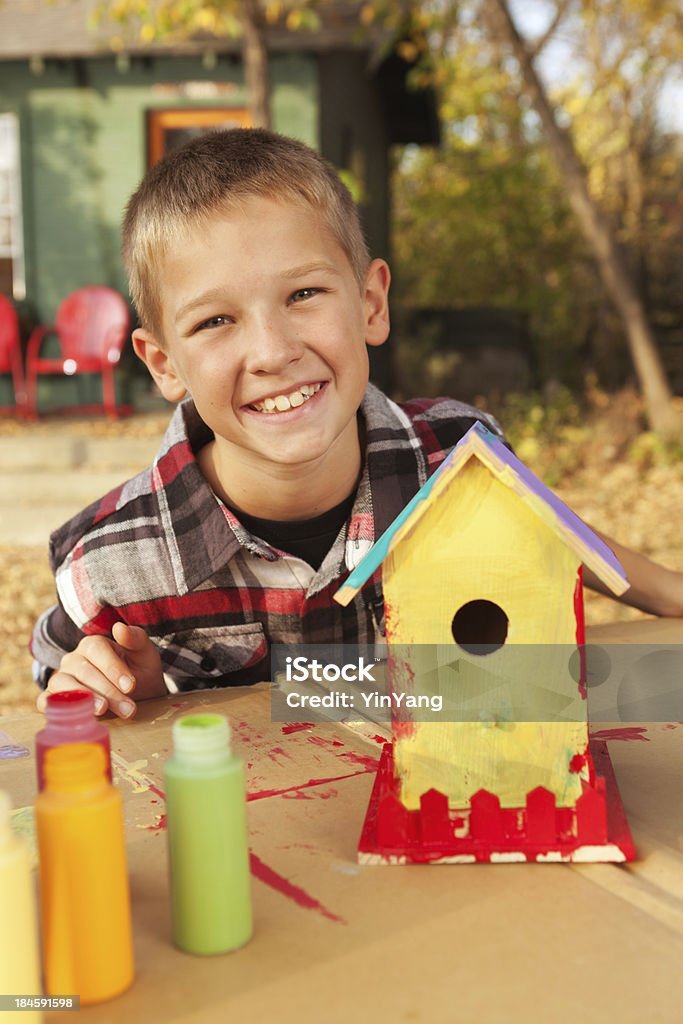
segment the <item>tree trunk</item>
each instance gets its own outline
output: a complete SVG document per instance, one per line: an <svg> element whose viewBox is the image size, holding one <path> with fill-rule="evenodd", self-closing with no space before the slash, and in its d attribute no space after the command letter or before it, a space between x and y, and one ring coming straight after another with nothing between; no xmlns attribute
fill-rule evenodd
<svg viewBox="0 0 683 1024"><path fill-rule="evenodd" d="M265 36L265 26L258 0L244 0L240 5L243 34L243 57L248 103L252 126L269 129L271 125L270 104L270 89L268 55Z"/></svg>
<svg viewBox="0 0 683 1024"><path fill-rule="evenodd" d="M593 252L603 284L622 319L636 373L643 396L648 420L653 430L665 440L680 438L682 426L672 402L672 394L643 304L623 254L612 234L609 224L589 192L586 173L568 136L558 124L544 87L535 69L528 50L514 23L506 0L494 0L508 42L520 67L523 81L542 124L546 139L566 188L571 207Z"/></svg>

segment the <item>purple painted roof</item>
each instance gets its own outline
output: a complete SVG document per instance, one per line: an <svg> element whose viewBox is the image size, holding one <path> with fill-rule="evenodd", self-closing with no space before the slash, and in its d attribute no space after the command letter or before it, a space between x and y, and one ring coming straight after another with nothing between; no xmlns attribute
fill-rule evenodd
<svg viewBox="0 0 683 1024"><path fill-rule="evenodd" d="M626 575L620 563L612 551L594 532L586 523L569 508L523 463L501 441L498 437L489 431L481 423L477 423L467 432L475 431L500 460L513 469L529 492L538 495L557 515L559 520L576 536L604 560L613 570L626 579ZM448 457L463 444L468 435L465 435Z"/></svg>

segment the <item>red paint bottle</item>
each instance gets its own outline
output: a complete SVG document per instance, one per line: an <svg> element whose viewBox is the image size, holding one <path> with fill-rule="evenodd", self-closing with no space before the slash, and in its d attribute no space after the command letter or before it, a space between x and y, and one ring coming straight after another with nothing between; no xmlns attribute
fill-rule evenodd
<svg viewBox="0 0 683 1024"><path fill-rule="evenodd" d="M91 692L83 690L69 690L48 695L46 712L47 724L35 737L38 790L42 791L44 787L44 759L46 750L69 743L98 743L104 748L108 779L111 783L112 778L109 731L105 725L96 719L94 707L94 697Z"/></svg>

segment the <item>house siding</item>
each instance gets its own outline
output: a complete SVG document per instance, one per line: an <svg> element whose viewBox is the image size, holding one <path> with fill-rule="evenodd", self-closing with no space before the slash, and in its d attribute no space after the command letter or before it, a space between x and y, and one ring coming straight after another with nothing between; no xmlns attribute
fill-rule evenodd
<svg viewBox="0 0 683 1024"><path fill-rule="evenodd" d="M125 204L146 169L146 110L153 108L246 106L241 65L236 60L221 59L213 69L205 68L199 58L170 56L131 61L127 70L119 70L113 57L60 62L48 61L42 74L32 73L27 62L12 61L0 63L0 110L17 114L20 127L27 297L37 319L49 323L62 297L84 284L108 284L126 293L125 279L119 255L120 224ZM318 97L317 61L308 54L285 54L271 59L274 129L318 145ZM221 94L214 98L195 99L182 95L186 83L221 82Z"/></svg>

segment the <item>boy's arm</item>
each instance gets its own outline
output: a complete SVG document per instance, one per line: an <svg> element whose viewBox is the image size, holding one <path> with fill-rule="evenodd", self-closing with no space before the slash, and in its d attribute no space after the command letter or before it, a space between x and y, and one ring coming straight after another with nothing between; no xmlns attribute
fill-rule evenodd
<svg viewBox="0 0 683 1024"><path fill-rule="evenodd" d="M666 568L639 553L627 548L596 530L593 530L612 550L621 564L631 585L628 590L617 600L653 615L668 617L683 617L683 574ZM589 588L614 598L614 594L584 565L584 581Z"/></svg>
<svg viewBox="0 0 683 1024"><path fill-rule="evenodd" d="M37 699L37 710L45 711L48 693L76 689L90 690L95 696L96 714L103 714L108 708L121 718L130 718L135 714L136 706L133 697L140 700L167 694L158 650L141 627L118 622L113 625L112 638L100 635L88 635L83 638L74 651L65 654L57 671L50 676L46 688Z"/></svg>
<svg viewBox="0 0 683 1024"><path fill-rule="evenodd" d="M167 694L158 650L142 628L119 622L114 624L112 637L100 635L85 635L78 629L59 603L41 616L36 625L31 646L39 668L37 675L44 689L37 701L37 709L44 712L48 693L74 689L87 689L95 694L97 714L102 714L109 708L120 717L129 718L136 712L132 698L141 699Z"/></svg>

